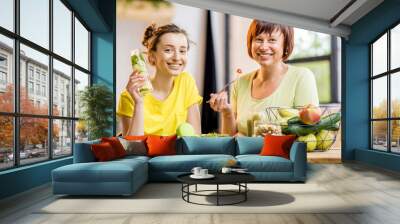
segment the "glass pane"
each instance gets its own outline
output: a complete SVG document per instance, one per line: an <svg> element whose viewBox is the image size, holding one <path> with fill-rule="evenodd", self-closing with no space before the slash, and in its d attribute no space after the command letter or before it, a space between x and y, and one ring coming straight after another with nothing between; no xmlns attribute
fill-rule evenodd
<svg viewBox="0 0 400 224"><path fill-rule="evenodd" d="M385 151L387 151L387 121L373 121L372 124L372 128L373 136L372 134L373 144L373 149Z"/></svg>
<svg viewBox="0 0 400 224"><path fill-rule="evenodd" d="M49 45L49 0L34 0L36 1L28 0L20 0L20 31L22 36L31 41L47 49Z"/></svg>
<svg viewBox="0 0 400 224"><path fill-rule="evenodd" d="M71 42L72 34L72 27L71 20L72 14L70 10L59 0L53 0L53 18L54 16L53 25L53 51L58 54L70 60L71 60L71 52L72 46Z"/></svg>
<svg viewBox="0 0 400 224"><path fill-rule="evenodd" d="M400 120L394 120L396 121L391 121L391 143L392 141L391 150L393 152L400 153Z"/></svg>
<svg viewBox="0 0 400 224"><path fill-rule="evenodd" d="M75 121L75 143L79 142L83 142L88 141L89 137L88 136L88 130L86 122L83 120L78 120L80 121Z"/></svg>
<svg viewBox="0 0 400 224"><path fill-rule="evenodd" d="M0 93L0 112L14 112L14 88L13 57L13 40L6 37L0 34Z"/></svg>
<svg viewBox="0 0 400 224"><path fill-rule="evenodd" d="M387 71L387 34L385 34L374 43L372 47L373 47L372 60L373 72L373 76Z"/></svg>
<svg viewBox="0 0 400 224"><path fill-rule="evenodd" d="M89 51L88 53L89 47L89 34L85 27L83 26L77 18L75 18L75 63L86 69L89 69Z"/></svg>
<svg viewBox="0 0 400 224"><path fill-rule="evenodd" d="M86 86L90 85L89 84L89 75L80 71L80 70L75 69L75 110L75 117L79 117L81 113L81 109L79 105L80 103L80 92L84 90Z"/></svg>
<svg viewBox="0 0 400 224"><path fill-rule="evenodd" d="M391 116L393 117L400 118L400 93L399 89L400 83L400 72L393 74L391 74Z"/></svg>
<svg viewBox="0 0 400 224"><path fill-rule="evenodd" d="M293 65L295 65L309 68L314 74L316 79L319 99L321 104L322 103L327 103L331 102L331 87L330 66L330 62L326 60L327 61L321 61L302 63L297 63Z"/></svg>
<svg viewBox="0 0 400 224"><path fill-rule="evenodd" d="M396 27L391 30L391 69L394 69L400 67L400 25L397 25Z"/></svg>
<svg viewBox="0 0 400 224"><path fill-rule="evenodd" d="M20 75L21 88L20 91L20 105L21 113L30 114L34 114L47 115L48 113L49 102L48 85L48 60L49 62L48 56L21 44Z"/></svg>
<svg viewBox="0 0 400 224"><path fill-rule="evenodd" d="M9 116L0 116L0 166L0 170L3 169L7 168L12 167L14 163L13 148L13 118Z"/></svg>
<svg viewBox="0 0 400 224"><path fill-rule="evenodd" d="M327 34L320 33L301 29L295 28L294 30L295 36L294 34L295 41L294 48L292 54L289 59L292 59L308 57L313 57L327 55L331 54L331 43L330 45L331 36Z"/></svg>
<svg viewBox="0 0 400 224"><path fill-rule="evenodd" d="M7 29L11 31L14 31L13 25L14 11L13 0L1 0L0 3L0 26Z"/></svg>
<svg viewBox="0 0 400 224"><path fill-rule="evenodd" d="M373 113L372 118L387 118L387 78L386 76L375 79L374 79L372 85L373 91L372 95L373 99L372 98L373 108Z"/></svg>
<svg viewBox="0 0 400 224"><path fill-rule="evenodd" d="M59 157L72 154L72 121L70 120L53 120L53 157Z"/></svg>
<svg viewBox="0 0 400 224"><path fill-rule="evenodd" d="M55 59L53 61L53 92L52 90L53 96L53 115L67 117L72 117L72 83L71 66L65 64Z"/></svg>
<svg viewBox="0 0 400 224"><path fill-rule="evenodd" d="M39 118L21 117L20 120L20 163L25 164L37 162L43 160L49 159L48 148L48 119L43 118Z"/></svg>
<svg viewBox="0 0 400 224"><path fill-rule="evenodd" d="M86 123L84 120L78 120L80 121L75 121L75 143L79 142L83 142L88 140L88 131Z"/></svg>

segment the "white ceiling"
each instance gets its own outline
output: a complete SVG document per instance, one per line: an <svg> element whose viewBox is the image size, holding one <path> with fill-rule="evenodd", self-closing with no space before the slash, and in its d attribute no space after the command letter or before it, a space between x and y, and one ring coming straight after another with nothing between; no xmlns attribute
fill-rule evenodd
<svg viewBox="0 0 400 224"><path fill-rule="evenodd" d="M351 31L350 27L359 19L381 3L384 0L246 0L170 0L178 3L196 7L250 18L254 18L301 28L330 34L345 37L349 35Z"/></svg>

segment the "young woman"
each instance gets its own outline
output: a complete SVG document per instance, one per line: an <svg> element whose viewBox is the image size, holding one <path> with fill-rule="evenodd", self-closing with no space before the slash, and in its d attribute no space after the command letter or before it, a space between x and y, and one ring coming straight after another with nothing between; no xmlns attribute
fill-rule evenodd
<svg viewBox="0 0 400 224"><path fill-rule="evenodd" d="M211 94L210 105L212 109L222 114L222 133L233 135L237 133L240 135L248 135L247 130L247 120L251 118L255 112L265 111L266 107L289 107L304 106L310 104L317 106L319 102L315 78L312 72L308 69L289 65L285 63L292 52L294 45L294 32L292 27L255 20L254 19L248 30L247 37L247 43L248 55L260 65L258 69L243 76L233 84L230 96L230 103L228 103L226 92Z"/></svg>
<svg viewBox="0 0 400 224"><path fill-rule="evenodd" d="M173 24L165 25L157 28L154 24L146 29L142 43L147 49L147 58L150 65L155 66L155 73L151 82L154 90L144 96L140 95L138 89L144 85L144 77L134 70L130 76L126 88L121 94L117 109L117 113L122 125L122 136L133 135L153 134L163 136L174 135L178 126L184 122L190 123L199 135L201 132L200 114L198 105L202 102L202 98L199 94L194 80L190 74L184 71L187 61L187 53L189 49L189 41L186 32L182 29Z"/></svg>

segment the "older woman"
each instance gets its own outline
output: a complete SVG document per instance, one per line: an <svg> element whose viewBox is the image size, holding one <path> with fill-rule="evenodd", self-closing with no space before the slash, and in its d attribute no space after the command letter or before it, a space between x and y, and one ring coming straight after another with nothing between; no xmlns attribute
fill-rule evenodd
<svg viewBox="0 0 400 224"><path fill-rule="evenodd" d="M210 105L212 109L222 114L222 133L233 135L237 133L240 135L248 135L247 122L252 117L255 112L264 111L268 107L289 107L304 106L309 104L318 105L319 101L318 96L315 78L312 72L308 69L289 65L285 63L292 51L294 46L294 32L292 27L255 20L254 19L248 30L247 39L247 43L248 55L261 66L258 69L240 77L232 86L229 104L226 91L213 94L211 94Z"/></svg>

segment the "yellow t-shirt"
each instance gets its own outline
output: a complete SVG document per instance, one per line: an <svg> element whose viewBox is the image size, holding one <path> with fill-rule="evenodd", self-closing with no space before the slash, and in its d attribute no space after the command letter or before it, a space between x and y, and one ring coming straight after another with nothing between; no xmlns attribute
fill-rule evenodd
<svg viewBox="0 0 400 224"><path fill-rule="evenodd" d="M179 125L187 120L188 108L194 104L199 104L202 102L202 98L199 94L194 80L190 74L186 72L183 72L175 77L173 88L171 92L166 99L162 101L156 98L150 93L144 96L144 130L145 134L151 134L163 136L173 135L176 134L176 130ZM125 89L121 94L117 109L117 115L121 116L132 117L134 113L134 102L130 94Z"/></svg>
<svg viewBox="0 0 400 224"><path fill-rule="evenodd" d="M243 135L247 135L248 130L247 127L247 120L251 119L254 113L264 111L268 107L291 107L304 106L310 104L318 106L319 102L315 77L311 70L306 68L289 65L287 73L284 76L278 88L269 96L262 99L256 99L251 96L251 87L256 71L250 73L243 76L233 84L233 88L231 89L230 100L234 114L236 112L236 123L239 134Z"/></svg>

